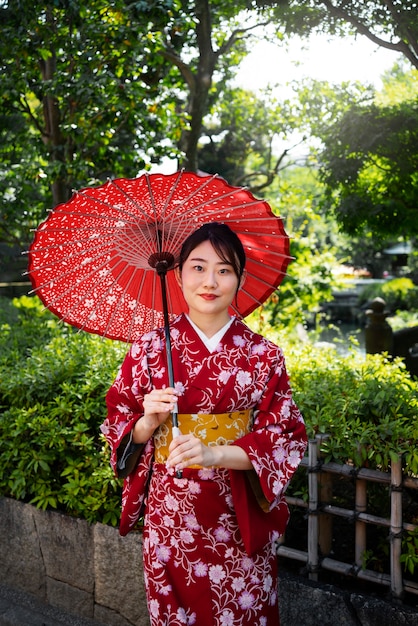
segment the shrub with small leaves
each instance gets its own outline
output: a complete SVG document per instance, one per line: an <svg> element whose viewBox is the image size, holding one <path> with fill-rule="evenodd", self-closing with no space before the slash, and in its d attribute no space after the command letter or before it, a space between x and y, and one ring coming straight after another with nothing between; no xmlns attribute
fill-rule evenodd
<svg viewBox="0 0 418 626"><path fill-rule="evenodd" d="M11 325L4 325L0 345L0 494L30 502L41 509L54 508L88 520L117 525L120 507L120 482L114 477L109 464L109 452L98 428L105 416L105 394L127 349L126 345L77 331L71 327L62 324L42 308L36 298L24 298L15 302L19 314Z"/></svg>
<svg viewBox="0 0 418 626"><path fill-rule="evenodd" d="M286 352L295 400L305 417L310 437L323 433L330 435L321 445L325 461L345 462L350 459L358 468L365 465L379 469L388 469L392 460L402 455L406 472L414 475L418 474L418 381L411 378L400 359L391 359L385 354L363 355L354 350L345 356L339 355L333 348L312 346L308 344L296 348L292 345Z"/></svg>

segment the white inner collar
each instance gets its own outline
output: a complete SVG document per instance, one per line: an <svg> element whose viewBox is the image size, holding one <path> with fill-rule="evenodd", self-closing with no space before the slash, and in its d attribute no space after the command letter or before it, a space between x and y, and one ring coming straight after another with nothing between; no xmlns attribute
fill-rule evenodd
<svg viewBox="0 0 418 626"><path fill-rule="evenodd" d="M209 352L213 352L216 348L222 338L231 325L235 317L231 317L229 321L218 331L213 336L209 338L190 318L186 313L186 316L190 323L197 333L207 348Z"/></svg>

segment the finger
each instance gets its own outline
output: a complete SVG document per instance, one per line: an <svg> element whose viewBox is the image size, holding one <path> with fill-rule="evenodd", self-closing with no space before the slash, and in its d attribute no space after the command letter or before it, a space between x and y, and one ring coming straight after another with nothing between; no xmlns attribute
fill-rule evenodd
<svg viewBox="0 0 418 626"><path fill-rule="evenodd" d="M181 433L176 436L174 436L176 434L176 430L173 435L173 438L169 446L169 452L176 452L178 455L190 448L185 446L189 441L189 436L181 434Z"/></svg>

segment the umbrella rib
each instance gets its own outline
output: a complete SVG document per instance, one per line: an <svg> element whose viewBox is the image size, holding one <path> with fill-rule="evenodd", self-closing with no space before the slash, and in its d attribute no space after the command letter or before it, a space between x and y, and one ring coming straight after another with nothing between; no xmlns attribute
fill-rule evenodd
<svg viewBox="0 0 418 626"><path fill-rule="evenodd" d="M97 226L95 227L81 227L77 228L77 233L97 233L98 240L103 232L109 237L119 230L114 225L110 225L106 227ZM74 228L68 227L49 227L42 230L42 235L46 235L56 233L74 233ZM135 231L136 236L142 240L137 243L149 245L149 241L140 228ZM90 215L88 216L101 219L112 219L115 223L119 222L116 218L100 216ZM124 226L138 227L138 222L129 222L125 221ZM82 214L73 212L71 216L77 216L82 217ZM83 242L86 239L82 239Z"/></svg>
<svg viewBox="0 0 418 626"><path fill-rule="evenodd" d="M28 293L37 293L41 289L45 288L49 285L53 284L65 277L70 275L79 268L73 268L55 277L55 278L49 278L46 282L32 290ZM77 286L88 280L98 272L106 267L106 262L100 267L96 267L93 269L80 280L77 282ZM54 304L60 300L63 296L68 294L75 287L71 285L71 287L61 294L60 297L54 300L53 303ZM41 267L33 270L29 273L35 273L40 269L44 269ZM94 289L94 285L87 293L88 295ZM97 258L98 259L104 255L98 255Z"/></svg>
<svg viewBox="0 0 418 626"><path fill-rule="evenodd" d="M265 215L258 215L239 217L235 220L231 217L228 223L239 223L244 220L246 222L256 222L257 224L267 222L275 222L281 231L283 228L279 222L285 219L272 213ZM228 207L233 209L238 208L243 208L249 205L236 205L236 207ZM256 231L256 234L259 234L259 231ZM263 202L259 200L258 203ZM251 203L250 206L255 204Z"/></svg>
<svg viewBox="0 0 418 626"><path fill-rule="evenodd" d="M76 240L72 240L66 241L62 243L52 244L45 246L36 246L36 254L39 252L44 252L49 250L53 250L62 249L68 246L72 246L85 243L94 241L90 236L85 238L81 238ZM24 254L31 256L35 255L35 251L34 253L32 249L28 251L24 252Z"/></svg>
<svg viewBox="0 0 418 626"><path fill-rule="evenodd" d="M210 183L213 179L217 178L217 175L213 175L209 178L205 179L201 186L199 187L191 194L178 203L177 209L170 214L169 227L169 232L166 239L166 242L171 240L172 245L167 248L166 252L174 252L174 241L177 237L177 241L185 239L184 235L187 229L183 228L181 237L178 236L180 231L179 227L185 221L181 219L175 231L174 229L175 221L174 217L194 195L200 191ZM174 185L169 197L162 208L161 220L164 225L165 221L167 210L177 188L180 183L182 178L185 173L185 169L181 169L177 177ZM174 234L171 238L171 236L174 230Z"/></svg>
<svg viewBox="0 0 418 626"><path fill-rule="evenodd" d="M128 195L122 188L117 185L117 181L111 181L112 186L116 188L130 204L134 206L138 209L145 221L143 225L146 226L148 234L148 238L144 236L144 242L147 247L149 253L148 256L153 252L150 242L152 242L154 236L157 236L159 228L158 220L155 218L156 214L156 207L154 202L154 198L152 194L150 196L151 201L154 211L154 215L150 215L146 212L143 209L139 203ZM152 220L155 229L155 233L153 233L150 227L150 222L147 220ZM149 179L147 174L146 179L148 187L149 189ZM157 245L160 246L159 238L157 237ZM136 220L135 225L138 224Z"/></svg>
<svg viewBox="0 0 418 626"><path fill-rule="evenodd" d="M117 281L115 278L113 281L107 288L101 297L97 302L80 328L82 330L86 325L93 315L98 309L101 304L109 294L114 286L117 285ZM75 288L72 286L51 302L51 306L53 306L58 302L65 296ZM66 314L62 318L64 322L81 303L78 301L75 305L70 308ZM97 270L94 270L77 283L77 287L82 283L89 279L93 275L95 275ZM85 293L84 297L84 301L95 289L95 285L92 285L90 289Z"/></svg>
<svg viewBox="0 0 418 626"><path fill-rule="evenodd" d="M80 267L74 267L62 273L58 276L52 277L44 283L38 287L38 289L53 284L80 269ZM34 274L39 271L48 268L52 268L64 262L61 259L51 263L40 266L28 271L28 274ZM103 250L102 252L89 260L94 261L101 259L107 254L110 250ZM99 268L95 268L89 273L88 277L105 268L107 264L107 261ZM78 253L71 256L74 258L85 253L83 252Z"/></svg>
<svg viewBox="0 0 418 626"><path fill-rule="evenodd" d="M126 286L123 291L123 296L117 302L117 304L110 317L108 321L103 334L106 335L119 309L120 305L124 302L125 298L128 288L131 283L133 279L133 274L132 274ZM118 284L118 280L125 270L123 268L118 275L114 277L114 283L109 287L109 291L115 284ZM91 318L91 314L87 320L87 321ZM137 305L136 308L137 310Z"/></svg>
<svg viewBox="0 0 418 626"><path fill-rule="evenodd" d="M48 307L66 322L72 323L80 329L128 341L135 340L139 333L161 324L161 299L163 299L164 327L183 309L181 294L175 281L157 283L162 277L152 269L155 252L168 252L177 260L180 247L185 238L206 222L216 221L228 224L241 239L247 252L247 281L229 311L241 317L259 305L277 288L292 258L289 253L289 240L280 217L274 215L266 200L256 198L245 187L233 187L216 174L199 176L182 170L170 176L145 173L140 179L114 179L101 186L76 191L70 200L51 211L52 215L38 227L34 241L29 250L29 274L33 285L31 293L38 293Z"/></svg>
<svg viewBox="0 0 418 626"><path fill-rule="evenodd" d="M87 253L103 246L103 242L107 240L99 237L93 239L89 237L79 239L76 241L68 241L61 244L56 244L49 246L41 247L37 247L37 252L49 250L60 249L66 246L72 246L84 243L92 243L95 245L89 248L84 247L82 250L72 253L71 256L64 257L56 262L55 264L63 262L67 259L79 256ZM131 238L125 242L125 252L129 250L132 256L135 260L135 264L139 267L148 267L148 255L144 256L139 253L138 246L138 242ZM108 246L108 250L114 248L114 243L109 235L107 244ZM51 265L45 265L44 267L48 267ZM94 257L93 260L94 260L99 257ZM138 262L142 261L142 265Z"/></svg>
<svg viewBox="0 0 418 626"><path fill-rule="evenodd" d="M288 235L283 233L277 234L271 231L272 226L268 224L265 225L267 232L244 230L241 225L241 229L239 228L240 224L239 221L237 227L232 220L228 220L228 224L231 224L231 228L238 234L242 234L244 236L249 236L261 238L262 237L274 235L275 240L278 239L288 239ZM259 223L263 222L260 218Z"/></svg>
<svg viewBox="0 0 418 626"><path fill-rule="evenodd" d="M94 228L86 228L85 227L77 229L77 232L92 232L97 233L97 237L95 237L98 241L102 240L103 236L110 238L115 232L115 228L109 227L108 229ZM55 249L63 247L65 245L74 245L74 243L82 242L94 239L90 236L81 238L76 241L72 240L60 244L56 244L46 247L37 247L37 250ZM144 244L149 245L149 241L144 235L141 229L136 229L135 234L138 238L138 242L135 242L136 250L143 249ZM54 229L50 228L50 229L42 231L44 235L48 235L50 233L73 233L75 229L67 228L56 228ZM143 257L148 259L150 253ZM130 224L128 225L136 226L136 224ZM31 252L29 249L29 255Z"/></svg>
<svg viewBox="0 0 418 626"><path fill-rule="evenodd" d="M201 186L196 189L179 203L175 211L170 215L176 215L181 211L185 204L192 199L209 184L219 176L214 175L204 181ZM210 201L218 203L220 201L235 195L238 192L247 191L243 188L233 188L222 194L212 197L214 198ZM224 210L246 207L266 202L253 197L253 201L234 206L224 207ZM191 211L205 207L206 209L209 203L206 199L205 201L193 206L186 214ZM181 217L183 220L184 213L182 213ZM219 208L215 210L219 212Z"/></svg>
<svg viewBox="0 0 418 626"><path fill-rule="evenodd" d="M240 318L242 317L240 313L238 308L232 303L231 302L230 307L235 315Z"/></svg>
<svg viewBox="0 0 418 626"><path fill-rule="evenodd" d="M242 287L241 289L243 293L245 293L248 298L254 302L258 304L259 307L263 302L264 301L262 301L250 293L244 288ZM268 287L272 288L272 293L277 289L272 287L271 285Z"/></svg>
<svg viewBox="0 0 418 626"><path fill-rule="evenodd" d="M137 291L137 296L134 298L135 302L135 308L132 312L132 315L130 321L129 328L127 334L127 342L129 343L132 335L133 323L134 318L136 314L139 309L140 301L140 294L143 288L145 279L145 273L143 273L140 284ZM129 285L131 282L130 280Z"/></svg>
<svg viewBox="0 0 418 626"><path fill-rule="evenodd" d="M82 233L108 233L110 237L115 231L114 226L109 226L107 227L81 227L77 229L77 232ZM49 227L42 230L42 235L46 235L54 233L73 233L74 229L70 227ZM233 228L237 234L241 234L244 236L261 236L260 231L255 231L241 230L237 227ZM37 250L43 250L57 248L74 243L72 240L58 244L54 244L47 247L37 247ZM281 233L274 236L277 239L289 239L286 234ZM81 242L91 240L91 237L86 237L81 239L77 239L77 242ZM267 225L267 230L266 235L271 235L271 228ZM262 223L263 219L258 218L254 218L255 222ZM184 220L178 221L178 228L183 224ZM234 225L235 221L231 220L228 220L228 224ZM143 235L142 230L139 230L134 233ZM195 210L193 208L186 212L187 215ZM132 226L137 226L137 224L132 222L128 224ZM243 220L237 219L236 222L238 225ZM208 215L219 212L215 211L208 213ZM186 224L184 230L187 230L188 224ZM25 252L25 254L30 254L30 250ZM143 241L148 241L144 236ZM73 214L77 216L82 214ZM96 236L98 240L100 235ZM246 222L250 220L245 219Z"/></svg>
<svg viewBox="0 0 418 626"><path fill-rule="evenodd" d="M176 210L170 215L176 215L183 207L187 202L192 199L195 195L201 191L209 184L214 180L218 178L217 174L211 176L204 179L202 177L202 184L186 197L182 199L183 200L177 204ZM221 199L232 194L229 191L227 194L216 197L216 200ZM184 170L181 170L181 176L185 174ZM203 203L204 206L207 203ZM235 189L233 193L235 193Z"/></svg>
<svg viewBox="0 0 418 626"><path fill-rule="evenodd" d="M120 207L116 207L116 206L97 198L91 197L81 192L76 192L79 194L93 202L117 212L116 215L105 214L85 212L81 210L60 210L58 206L54 212L55 215L59 215L85 218L85 217L92 218L99 220L110 220L115 222L122 221L136 225L138 216ZM149 215L141 210L142 217L149 218ZM48 225L40 230L42 232L49 229Z"/></svg>
<svg viewBox="0 0 418 626"><path fill-rule="evenodd" d="M287 259L292 260L295 258L286 252L281 252L272 248L274 247L268 248L262 248L255 246L251 243L249 244L243 243L245 249L255 252L260 252L260 254L265 254L267 253L282 259ZM257 259L253 258L254 263L257 263Z"/></svg>
<svg viewBox="0 0 418 626"><path fill-rule="evenodd" d="M267 253L280 259L286 259L290 261L294 260L294 257L284 252L280 252L273 249L265 249L252 246L246 246L244 243L244 248L251 249L251 251L257 251L261 253L261 255ZM266 266L266 263L258 260L254 257L249 260L257 264Z"/></svg>
<svg viewBox="0 0 418 626"><path fill-rule="evenodd" d="M248 277L254 278L257 282L262 284L266 286L267 287L275 289L276 288L274 284L265 280L259 276L256 275L250 271L248 271L247 274ZM275 270L282 276L286 276L286 271L279 270Z"/></svg>
<svg viewBox="0 0 418 626"><path fill-rule="evenodd" d="M112 204L103 200L79 191L78 194L85 198L86 198L119 213L115 218L109 215L92 214L88 214L80 212L61 212L64 214L69 214L76 216L84 217L86 215L95 219L111 219L116 222L120 220L133 226L138 226L138 215L123 208L123 207ZM122 189L112 181L109 183L133 206L137 208L144 221L141 225L146 227L150 238L152 239L152 233L150 230L148 220L152 218L143 208ZM150 251L149 245L150 241L144 234L140 228L137 232L141 234L143 244Z"/></svg>
<svg viewBox="0 0 418 626"><path fill-rule="evenodd" d="M122 206L118 206L102 199L88 194L81 190L76 192L76 195L79 195L88 200L111 209L121 215L125 215L132 219L136 223L138 216L133 212L129 211ZM150 217L146 211L132 198L122 189L112 181L108 181L132 206L138 209L141 214L145 219ZM109 217L109 215L93 214L91 216L105 219ZM58 211L58 206L55 211L64 214L73 213L69 211ZM73 214L80 215L90 215L86 213L77 211Z"/></svg>
<svg viewBox="0 0 418 626"><path fill-rule="evenodd" d="M167 209L178 186L182 176L184 170L181 170L178 174L169 194L165 200L164 204L161 211L161 224L158 223L155 199L150 180L150 175L146 172L146 180L154 213L155 218L154 223L157 233L161 227L161 237L158 241L158 246L162 248L162 242L165 242L171 234L172 228L171 229L172 223L169 223L170 227L167 237L165 237L165 233L166 227L165 218ZM163 251L160 248L159 252Z"/></svg>
<svg viewBox="0 0 418 626"><path fill-rule="evenodd" d="M166 240L163 242L169 244L165 251L173 253L176 252L176 247L175 240L180 241L184 240L185 236L189 231L189 224L186 224L183 228L179 228L184 224L186 216L192 211L194 211L194 207L185 212L180 215L180 220L176 220L177 214L182 211L185 204L215 179L219 176L215 174L207 178L205 178L200 186L185 198L182 199L178 204L175 211L169 214L169 224L170 228ZM169 199L170 202L178 185L180 182L183 175L185 173L183 168L179 173L179 175L175 182L174 188L171 193ZM165 224L166 213L170 203L166 201L162 210L161 220L162 224ZM170 237L174 231L174 235L170 238ZM177 222L177 226L175 229L174 227Z"/></svg>
<svg viewBox="0 0 418 626"><path fill-rule="evenodd" d="M192 207L185 211L178 217L176 212L170 215L170 221L174 224L178 224L176 234L180 232L180 228L186 221L190 214L194 214L204 207L205 211L205 215L209 218L215 214L220 221L224 216L227 217L232 212L238 209L258 205L260 201L256 201L249 203L243 203L236 205L225 207L217 207L209 208L206 201ZM187 202L188 198L179 203L178 209L182 209L185 202ZM217 197L216 201L229 196L233 194L225 194L227 195ZM183 232L187 231L190 223L186 223L186 225L183 229ZM244 216L241 220L247 220ZM241 221L237 217L235 221ZM209 219L205 221L211 221Z"/></svg>
<svg viewBox="0 0 418 626"><path fill-rule="evenodd" d="M142 207L139 203L126 193L122 188L117 185L117 181L111 179L110 183L124 198L126 200L133 206L138 209L140 213L145 220L144 226L148 227L147 228L148 234L152 238L152 232L149 227L150 226L148 220L152 218ZM126 212L127 214L133 217L135 226L137 223L137 215ZM125 212L121 207L121 212Z"/></svg>

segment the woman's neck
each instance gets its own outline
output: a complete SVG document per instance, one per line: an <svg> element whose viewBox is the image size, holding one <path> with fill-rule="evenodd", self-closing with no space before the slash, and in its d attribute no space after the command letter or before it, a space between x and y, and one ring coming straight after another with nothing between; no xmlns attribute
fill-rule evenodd
<svg viewBox="0 0 418 626"><path fill-rule="evenodd" d="M190 320L209 338L213 336L231 320L229 314L220 317L219 315L213 318L213 319L207 316L190 315L190 312L188 315Z"/></svg>

